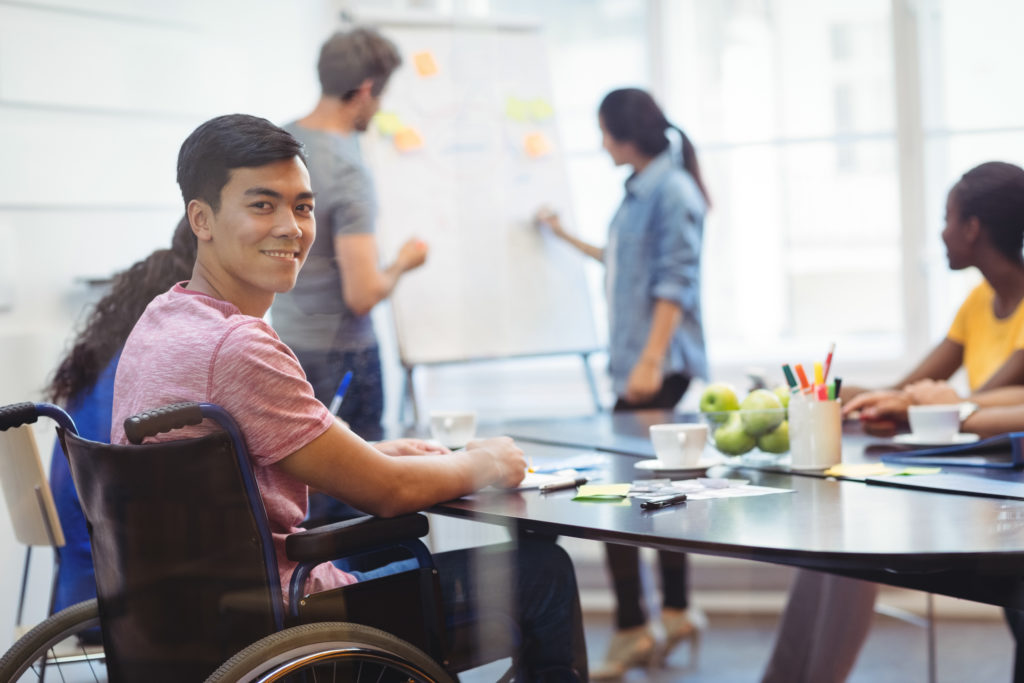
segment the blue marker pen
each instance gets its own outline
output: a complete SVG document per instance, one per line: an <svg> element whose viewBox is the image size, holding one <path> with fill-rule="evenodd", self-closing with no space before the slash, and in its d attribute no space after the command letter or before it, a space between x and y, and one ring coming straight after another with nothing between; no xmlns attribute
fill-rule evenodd
<svg viewBox="0 0 1024 683"><path fill-rule="evenodd" d="M342 403L344 397L352 378L352 371L350 370L345 373L333 398L328 409L332 415L337 415Z"/></svg>

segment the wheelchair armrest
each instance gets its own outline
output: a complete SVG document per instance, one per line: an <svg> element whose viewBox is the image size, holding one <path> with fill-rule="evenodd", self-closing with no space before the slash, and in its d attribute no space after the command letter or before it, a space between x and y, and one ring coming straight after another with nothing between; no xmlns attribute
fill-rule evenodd
<svg viewBox="0 0 1024 683"><path fill-rule="evenodd" d="M298 562L312 562L325 561L360 553L365 550L422 537L429 532L429 522L424 514L414 513L392 518L382 518L366 516L322 526L289 535L286 539L286 554L290 560Z"/></svg>

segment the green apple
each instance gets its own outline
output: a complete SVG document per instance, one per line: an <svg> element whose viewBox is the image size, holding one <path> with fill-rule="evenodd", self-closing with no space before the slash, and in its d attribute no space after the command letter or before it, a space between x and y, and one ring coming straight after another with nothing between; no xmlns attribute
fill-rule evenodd
<svg viewBox="0 0 1024 683"><path fill-rule="evenodd" d="M777 428L772 431L761 436L757 440L757 445L760 450L769 453L786 453L789 449L788 421L783 421Z"/></svg>
<svg viewBox="0 0 1024 683"><path fill-rule="evenodd" d="M752 450L756 443L756 439L745 431L739 413L730 414L725 422L714 431L714 440L716 448L723 453L729 455L740 455Z"/></svg>
<svg viewBox="0 0 1024 683"><path fill-rule="evenodd" d="M740 412L744 430L753 437L768 433L778 427L785 418L785 414L781 402L774 392L764 389L756 389L748 394L740 404Z"/></svg>
<svg viewBox="0 0 1024 683"><path fill-rule="evenodd" d="M788 405L791 397L791 391L789 387L785 385L779 385L773 389L773 391L779 399L784 409L788 409Z"/></svg>
<svg viewBox="0 0 1024 683"><path fill-rule="evenodd" d="M708 385L702 394L699 404L700 412L711 413L733 411L739 409L739 402L735 391L731 385L719 382ZM726 416L710 416L715 421L723 421Z"/></svg>

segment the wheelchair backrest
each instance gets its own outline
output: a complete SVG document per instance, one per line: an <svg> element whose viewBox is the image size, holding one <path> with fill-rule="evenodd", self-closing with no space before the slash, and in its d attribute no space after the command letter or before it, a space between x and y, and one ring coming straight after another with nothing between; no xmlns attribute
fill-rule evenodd
<svg viewBox="0 0 1024 683"><path fill-rule="evenodd" d="M59 429L88 524L94 559L102 628L110 681L201 681L236 651L281 627L274 614L280 614L281 590L272 549L266 553L271 540L259 527L230 437L219 432L201 438L140 445L119 446L93 442Z"/></svg>

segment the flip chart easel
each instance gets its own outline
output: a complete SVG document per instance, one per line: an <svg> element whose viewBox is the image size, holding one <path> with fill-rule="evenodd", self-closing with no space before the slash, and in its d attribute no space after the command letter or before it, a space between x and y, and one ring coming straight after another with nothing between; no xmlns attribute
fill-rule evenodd
<svg viewBox="0 0 1024 683"><path fill-rule="evenodd" d="M581 355L596 408L601 408L588 356L599 348L582 257L533 225L532 216L540 206L553 205L569 220L569 185L558 133L544 41L537 23L413 18L400 16L360 17L360 23L374 25L398 45L405 63L391 78L379 111L363 139L363 154L374 175L379 207L378 232L382 253L393 253L412 235L424 239L431 249L425 266L405 274L391 298L399 357L406 373L401 415L410 404L418 421L414 368L424 365L569 354Z"/></svg>

